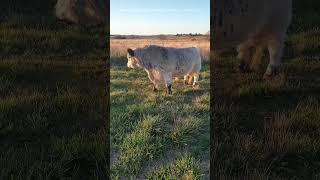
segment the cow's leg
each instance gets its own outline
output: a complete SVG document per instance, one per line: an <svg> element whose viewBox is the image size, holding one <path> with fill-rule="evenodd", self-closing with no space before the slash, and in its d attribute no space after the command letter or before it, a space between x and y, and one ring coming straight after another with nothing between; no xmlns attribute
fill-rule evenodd
<svg viewBox="0 0 320 180"><path fill-rule="evenodd" d="M265 47L266 46L260 45L262 46L257 46L254 51L254 55L253 53L252 58L250 65L250 70L256 71L256 72L258 71L260 66L262 62L262 58Z"/></svg>
<svg viewBox="0 0 320 180"><path fill-rule="evenodd" d="M196 86L198 83L199 77L199 73L194 73L193 79L194 77L193 82L193 86Z"/></svg>
<svg viewBox="0 0 320 180"><path fill-rule="evenodd" d="M281 38L276 38L269 41L268 48L270 59L268 66L264 75L264 79L267 79L275 75L276 75L277 72L281 61L282 52L283 52L284 45L283 41L285 41Z"/></svg>
<svg viewBox="0 0 320 180"><path fill-rule="evenodd" d="M188 84L189 75L185 75L184 77L184 81L185 85L189 85Z"/></svg>
<svg viewBox="0 0 320 180"><path fill-rule="evenodd" d="M201 60L194 66L193 73L193 86L194 88L197 84L199 79L199 76L201 68Z"/></svg>
<svg viewBox="0 0 320 180"><path fill-rule="evenodd" d="M172 74L170 73L163 73L163 76L167 90L167 94L172 94Z"/></svg>
<svg viewBox="0 0 320 180"><path fill-rule="evenodd" d="M158 89L158 85L155 78L154 77L151 71L147 71L148 77L153 84L153 90L155 93Z"/></svg>
<svg viewBox="0 0 320 180"><path fill-rule="evenodd" d="M191 86L193 78L193 74L189 74L188 84L190 84Z"/></svg>
<svg viewBox="0 0 320 180"><path fill-rule="evenodd" d="M249 66L251 59L252 55L251 50L252 52L252 47L250 47L248 43L242 43L244 44L240 44L237 48L238 56L237 54L237 59L241 60L240 61L240 63L238 65L238 69L243 72L243 71L247 71L249 70Z"/></svg>
<svg viewBox="0 0 320 180"><path fill-rule="evenodd" d="M159 85L157 81L155 81L153 89L154 92L158 91L159 87Z"/></svg>

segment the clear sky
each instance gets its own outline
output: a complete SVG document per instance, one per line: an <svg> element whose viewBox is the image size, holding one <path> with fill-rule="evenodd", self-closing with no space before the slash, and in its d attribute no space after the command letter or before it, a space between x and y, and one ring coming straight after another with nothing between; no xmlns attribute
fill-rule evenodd
<svg viewBox="0 0 320 180"><path fill-rule="evenodd" d="M174 34L181 33L185 34L192 33L200 33L204 34L210 30L210 0L111 0L110 13L110 26L111 34L134 35L145 35L168 34Z"/></svg>

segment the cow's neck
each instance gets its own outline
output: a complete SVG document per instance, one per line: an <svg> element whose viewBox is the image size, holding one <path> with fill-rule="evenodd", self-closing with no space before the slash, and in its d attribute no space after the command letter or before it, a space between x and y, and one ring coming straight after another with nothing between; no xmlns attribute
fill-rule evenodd
<svg viewBox="0 0 320 180"><path fill-rule="evenodd" d="M150 69L152 68L152 64L149 57L142 50L138 49L136 52L136 55L138 60L141 67L145 69Z"/></svg>

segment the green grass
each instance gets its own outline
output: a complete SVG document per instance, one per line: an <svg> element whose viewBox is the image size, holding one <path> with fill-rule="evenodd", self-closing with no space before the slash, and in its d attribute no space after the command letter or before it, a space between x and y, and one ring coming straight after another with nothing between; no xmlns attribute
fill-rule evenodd
<svg viewBox="0 0 320 180"><path fill-rule="evenodd" d="M57 21L52 15L54 0L46 1L34 0L30 1L6 0L0 6L0 141L0 179L106 179L108 171L108 127L106 127L107 105L105 78L106 74L105 63L101 58L105 52L105 46L108 42L105 30L100 28L88 29L67 25ZM262 72L239 74L234 70L237 63L233 55L222 60L220 66L213 70L214 117L211 153L213 162L210 166L216 179L320 179L320 157L320 118L320 85L319 38L320 30L319 1L313 0L304 1L295 0L295 15L286 44L283 71L277 79L267 82L261 80ZM180 82L174 82L173 96L166 97L163 87L159 93L154 93L145 72L137 70L128 70L125 66L127 61L122 57L112 57L111 62L111 144L112 178L187 179L204 179L208 176L209 152L209 67L207 63L203 68L200 89L194 90Z"/></svg>
<svg viewBox="0 0 320 180"><path fill-rule="evenodd" d="M208 174L205 163L209 163L209 89L209 67L208 62L205 62L201 72L200 89L194 89L190 86L184 85L182 80L173 83L173 96L165 96L165 89L163 84L159 92L153 92L151 83L148 78L146 72L141 69L130 69L126 67L127 58L121 57L113 57L111 60L111 113L111 145L112 179L131 178L143 178L156 179L160 177L165 177L170 179L181 178L185 176L195 179L200 179Z"/></svg>
<svg viewBox="0 0 320 180"><path fill-rule="evenodd" d="M184 156L165 166L163 166L153 171L149 174L147 178L150 179L172 179L170 180L179 179L200 179L202 178L199 164L195 161L195 159L190 156L186 155L184 155Z"/></svg>
<svg viewBox="0 0 320 180"><path fill-rule="evenodd" d="M0 179L77 179L82 178L89 179L106 178L107 174L108 150L106 119L105 72L105 63L102 59L107 41L106 32L101 28L86 30L79 27L69 26L56 21L52 16L45 14L41 16L30 14L16 14L12 12L11 16L1 14L0 33L0 160Z"/></svg>
<svg viewBox="0 0 320 180"><path fill-rule="evenodd" d="M230 54L222 59L214 72L213 80L214 92L214 122L211 129L213 133L211 152L213 176L217 179L320 179L320 173L320 130L320 78L319 43L320 31L317 27L320 14L304 12L295 15L286 44L286 50L283 60L282 74L270 81L262 80L263 72L239 73L235 70L238 63L234 55ZM262 69L266 68L266 57Z"/></svg>

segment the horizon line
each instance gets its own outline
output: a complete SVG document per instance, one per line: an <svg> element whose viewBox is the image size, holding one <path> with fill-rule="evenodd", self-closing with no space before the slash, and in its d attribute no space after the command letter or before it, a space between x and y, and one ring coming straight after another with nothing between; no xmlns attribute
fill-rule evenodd
<svg viewBox="0 0 320 180"><path fill-rule="evenodd" d="M210 34L209 30L208 32L204 33L179 33L171 34L173 33L163 34L110 34L110 36L118 35L127 36L148 36L163 35L177 35L177 34L181 35L185 35L196 34L207 35L209 31L209 34Z"/></svg>

